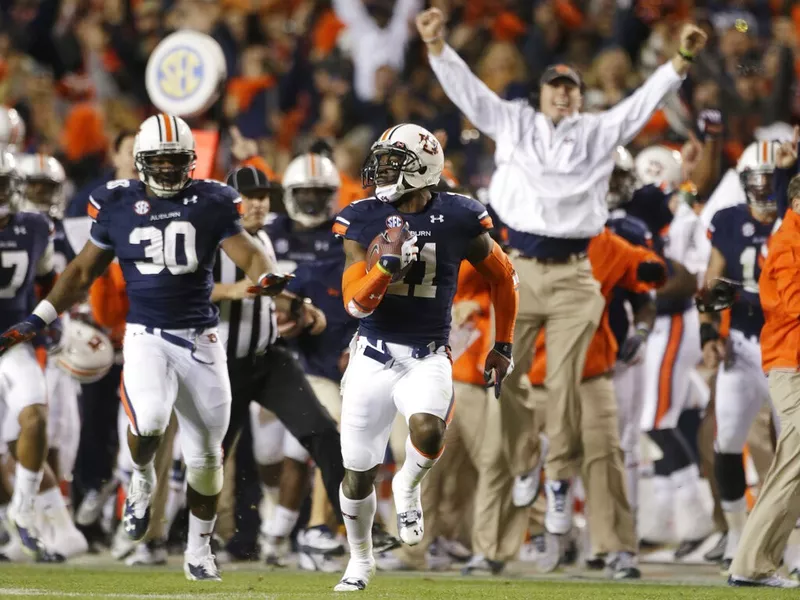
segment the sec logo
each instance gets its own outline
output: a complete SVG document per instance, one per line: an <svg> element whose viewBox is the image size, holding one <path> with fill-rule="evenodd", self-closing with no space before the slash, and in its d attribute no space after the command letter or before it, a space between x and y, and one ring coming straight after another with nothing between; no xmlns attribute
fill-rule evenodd
<svg viewBox="0 0 800 600"><path fill-rule="evenodd" d="M185 100L191 97L199 88L204 75L204 66L202 58L196 51L188 47L178 47L168 52L157 66L159 88L166 96L178 100Z"/></svg>
<svg viewBox="0 0 800 600"><path fill-rule="evenodd" d="M134 205L134 212L138 215L142 216L148 214L150 210L150 205L148 201L144 200L139 200Z"/></svg>
<svg viewBox="0 0 800 600"><path fill-rule="evenodd" d="M752 237L755 233L755 226L749 222L745 222L742 227L742 233L744 237Z"/></svg>
<svg viewBox="0 0 800 600"><path fill-rule="evenodd" d="M387 229L401 227L405 224L403 218L398 215L390 215L386 220L386 225Z"/></svg>

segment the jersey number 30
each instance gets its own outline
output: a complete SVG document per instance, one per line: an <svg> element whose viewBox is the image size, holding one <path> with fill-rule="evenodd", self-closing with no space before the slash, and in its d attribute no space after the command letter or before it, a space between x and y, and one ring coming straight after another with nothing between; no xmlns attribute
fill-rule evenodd
<svg viewBox="0 0 800 600"><path fill-rule="evenodd" d="M391 284L387 287L387 293L395 295L423 298L435 298L437 289L436 280L436 243L427 243L420 247L418 260L413 264L402 281Z"/></svg>
<svg viewBox="0 0 800 600"><path fill-rule="evenodd" d="M177 275L194 272L199 264L196 249L196 229L189 221L172 221L163 231L153 226L135 228L130 234L129 241L132 245L147 243L144 249L145 256L150 261L138 261L134 264L143 275L153 275L161 273L166 267L172 275Z"/></svg>

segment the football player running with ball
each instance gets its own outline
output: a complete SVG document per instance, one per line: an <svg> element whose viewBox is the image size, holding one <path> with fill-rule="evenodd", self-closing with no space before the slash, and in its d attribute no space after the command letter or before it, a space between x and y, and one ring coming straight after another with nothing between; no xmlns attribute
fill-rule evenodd
<svg viewBox="0 0 800 600"><path fill-rule="evenodd" d="M150 522L150 501L155 488L154 456L174 407L180 427L182 451L187 468L187 497L190 510L188 544L184 559L184 572L188 580L220 580L219 571L209 545L216 517L217 500L223 483L221 442L229 424L231 396L225 351L217 334L218 312L209 298L214 284L212 269L218 245L255 284L249 291L271 296L280 293L289 278L269 274L273 266L261 247L243 229L241 222L241 199L234 189L215 181L190 179L196 160L194 136L187 124L180 118L160 113L143 121L134 143L134 160L141 180L115 180L92 192L87 212L93 221L90 240L68 266L52 290L27 319L15 325L0 336L0 354L32 337L82 298L93 281L104 272L116 255L123 271L130 303L124 342L123 404L129 418L128 443L135 466L122 518L128 535L137 542L144 537Z"/></svg>
<svg viewBox="0 0 800 600"><path fill-rule="evenodd" d="M410 123L388 129L372 147L361 174L364 187L376 185L376 197L349 204L336 218L333 232L343 238L346 261L342 284L343 300L348 313L361 320L358 332L351 344L351 357L342 382L343 397L341 427L343 461L346 471L339 495L351 554L348 567L334 591L356 591L365 589L375 569L370 532L376 510L375 475L382 461L397 410L406 418L411 433L406 441L406 459L392 483L400 539L411 546L421 541L424 528L419 484L442 454L445 428L454 407L452 369L448 345L452 306L460 263L465 258L489 281L495 314L495 346L486 359L484 375L499 397L499 385L511 367L512 339L518 304L517 276L509 260L487 232L493 225L483 204L458 194L431 191L440 179L444 160L441 147L431 132Z"/></svg>

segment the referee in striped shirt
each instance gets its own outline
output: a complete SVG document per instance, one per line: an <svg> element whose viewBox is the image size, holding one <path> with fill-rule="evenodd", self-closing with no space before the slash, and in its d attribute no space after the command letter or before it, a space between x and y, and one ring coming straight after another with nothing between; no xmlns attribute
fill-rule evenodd
<svg viewBox="0 0 800 600"><path fill-rule="evenodd" d="M249 405L252 400L274 413L287 429L306 449L320 469L328 496L338 516L339 486L344 474L339 433L335 422L316 397L299 363L286 348L274 344L278 336L277 315L281 314L290 326L284 325L282 333L286 338L307 330L313 334L321 333L326 326L324 314L309 302L286 292L275 298L248 295L249 280L224 253L219 252L214 268L215 284L211 299L220 306L219 330L227 349L229 372L233 398L229 428L223 442L223 452L227 455L238 435L242 432L241 444L252 444L249 422ZM270 195L281 188L271 182L263 172L253 167L243 167L231 172L226 183L241 193L244 208L243 227L274 256L271 242L262 228L268 212ZM241 524L238 528L243 535L253 535L252 540L241 540L247 547L251 541L254 546L259 527ZM258 476L251 453L241 453L237 457L251 456L250 481L258 481ZM237 488L242 480L237 476ZM237 463L237 475L241 472Z"/></svg>

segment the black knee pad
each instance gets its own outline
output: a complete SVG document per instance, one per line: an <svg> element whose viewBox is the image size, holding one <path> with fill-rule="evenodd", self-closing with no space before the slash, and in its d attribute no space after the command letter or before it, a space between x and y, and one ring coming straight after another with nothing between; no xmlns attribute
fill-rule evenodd
<svg viewBox="0 0 800 600"><path fill-rule="evenodd" d="M691 453L683 437L677 429L665 429L663 430L652 430L647 432L649 437L657 444L662 452L663 457L654 463L654 473L658 476L669 476L673 473L689 466L694 463Z"/></svg>
<svg viewBox="0 0 800 600"><path fill-rule="evenodd" d="M725 501L735 501L741 499L745 494L747 485L746 480L742 454L725 454L715 453L715 461L714 468L715 476L718 486L721 499Z"/></svg>
<svg viewBox="0 0 800 600"><path fill-rule="evenodd" d="M699 432L702 421L702 411L698 408L684 410L680 415L677 427L691 450L693 456L696 457L699 455L699 446L698 442Z"/></svg>

